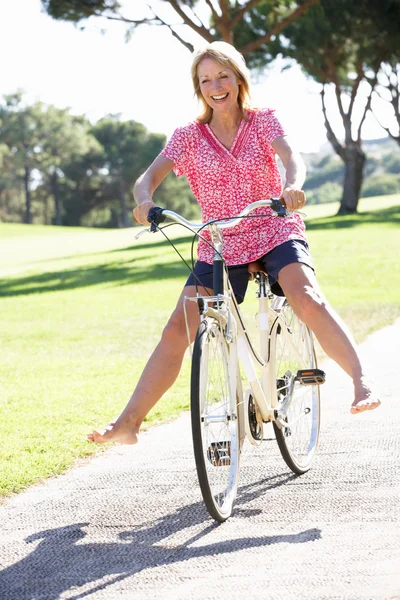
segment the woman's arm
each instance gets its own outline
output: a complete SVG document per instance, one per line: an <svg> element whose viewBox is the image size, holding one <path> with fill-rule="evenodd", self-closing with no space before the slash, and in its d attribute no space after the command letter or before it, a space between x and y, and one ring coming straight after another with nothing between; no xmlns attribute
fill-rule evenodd
<svg viewBox="0 0 400 600"><path fill-rule="evenodd" d="M157 157L145 172L144 174L139 177L134 186L134 196L135 200L138 205L133 211L134 220L138 223L148 226L147 216L150 209L155 205L152 199L152 195L174 166L174 162L160 154Z"/></svg>
<svg viewBox="0 0 400 600"><path fill-rule="evenodd" d="M286 137L278 137L272 142L272 146L280 158L286 171L286 180L282 194L284 200L286 205L289 210L298 209L302 208L306 202L305 192L302 189L306 174L306 170L304 162L299 152L295 151L291 146Z"/></svg>

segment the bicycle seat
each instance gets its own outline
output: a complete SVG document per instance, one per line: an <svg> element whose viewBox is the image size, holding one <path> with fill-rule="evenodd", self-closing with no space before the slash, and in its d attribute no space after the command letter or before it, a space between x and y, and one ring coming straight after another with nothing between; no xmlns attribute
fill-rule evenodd
<svg viewBox="0 0 400 600"><path fill-rule="evenodd" d="M248 264L249 279L252 280L255 278L256 273L260 273L260 272L264 273L265 276L267 276L267 272L265 271L263 266L261 262L259 261L255 261Z"/></svg>

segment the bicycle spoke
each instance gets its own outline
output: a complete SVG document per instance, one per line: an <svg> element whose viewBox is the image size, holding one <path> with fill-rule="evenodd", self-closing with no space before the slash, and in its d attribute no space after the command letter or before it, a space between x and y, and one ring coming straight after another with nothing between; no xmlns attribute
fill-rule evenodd
<svg viewBox="0 0 400 600"><path fill-rule="evenodd" d="M302 385L296 380L297 372L302 369L316 368L312 337L308 329L295 315L289 305L285 304L279 319L279 326L275 327L274 348L274 368L277 385L279 421L281 428L274 423L277 440L283 457L291 469L299 474L308 470L314 456L318 441L319 429L319 387L315 385L306 386Z"/></svg>
<svg viewBox="0 0 400 600"><path fill-rule="evenodd" d="M228 348L222 331L217 323L205 321L201 326L202 330L193 354L192 377L192 424L195 455L200 484L205 502L210 513L218 520L224 520L230 515L236 494L238 463L238 430L235 401L231 397Z"/></svg>

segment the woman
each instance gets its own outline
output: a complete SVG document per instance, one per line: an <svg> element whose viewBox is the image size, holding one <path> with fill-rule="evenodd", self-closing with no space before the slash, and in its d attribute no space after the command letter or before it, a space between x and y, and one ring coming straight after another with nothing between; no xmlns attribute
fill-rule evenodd
<svg viewBox="0 0 400 600"><path fill-rule="evenodd" d="M172 168L178 176L185 175L202 209L203 220L235 215L251 202L270 197L282 197L289 210L302 208L306 201L302 187L305 177L305 168L300 156L291 147L283 129L271 110L251 108L249 76L243 57L228 43L214 42L193 55L192 76L195 92L205 111L196 121L176 130L166 147L136 183L134 193L138 205L134 211L135 221L148 226L147 214L154 205L151 196ZM305 235L304 225L298 214L289 220L261 218L247 219L235 228L224 232L224 255L230 270L230 276L238 301L243 301L248 279L247 264L257 260L262 261L275 293L284 293L296 314L313 331L325 352L349 374L354 384L354 400L350 410L354 415L381 405L369 386L354 343L345 326L323 296L317 283ZM140 426L146 415L177 378L188 343L183 310L183 297L196 295L195 279L192 274L187 281L176 307L163 332L161 340L149 360L130 400L118 419L103 430L89 433L88 440L98 443L115 441L130 444L137 443ZM200 293L212 293L211 267L213 251L205 242L199 241L195 273L205 287L199 289ZM187 303L190 334L193 341L198 325L198 314L196 303ZM286 170L286 180L283 191L274 153L279 156Z"/></svg>

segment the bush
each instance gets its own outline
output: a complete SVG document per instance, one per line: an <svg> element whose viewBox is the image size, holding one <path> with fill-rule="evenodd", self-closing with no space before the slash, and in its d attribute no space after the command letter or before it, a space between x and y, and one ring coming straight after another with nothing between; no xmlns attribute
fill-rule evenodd
<svg viewBox="0 0 400 600"><path fill-rule="evenodd" d="M340 160L333 159L327 164L325 164L323 168L319 169L320 168L314 169L309 171L304 187L305 191L310 190L316 190L322 186L329 183L333 184L333 183L337 184L342 181L344 172L344 163Z"/></svg>
<svg viewBox="0 0 400 600"><path fill-rule="evenodd" d="M361 191L361 197L368 197L391 194L400 193L400 178L398 175L387 173L382 173L366 179Z"/></svg>
<svg viewBox="0 0 400 600"><path fill-rule="evenodd" d="M391 173L400 174L400 152L399 154L395 154L387 155L384 158L384 167L387 172Z"/></svg>
<svg viewBox="0 0 400 600"><path fill-rule="evenodd" d="M306 192L307 200L307 204L318 204L325 203L336 202L340 200L342 195L342 186L336 183L330 182L326 182L318 188L312 191Z"/></svg>

